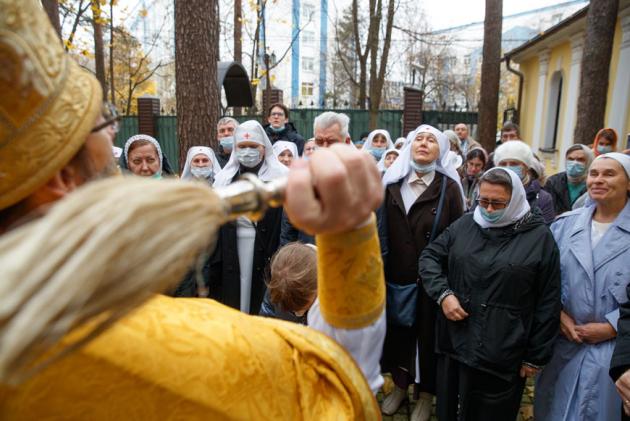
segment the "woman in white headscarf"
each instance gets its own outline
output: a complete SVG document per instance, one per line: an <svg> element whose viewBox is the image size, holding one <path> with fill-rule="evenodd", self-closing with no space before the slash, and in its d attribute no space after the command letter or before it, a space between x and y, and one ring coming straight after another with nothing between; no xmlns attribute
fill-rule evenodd
<svg viewBox="0 0 630 421"><path fill-rule="evenodd" d="M210 260L209 278L210 296L225 304L250 314L258 314L265 292L264 270L267 263L276 251L279 245L282 215L282 208L270 208L260 221L254 222L245 217L240 217L237 221L227 223L220 228L218 242L214 253ZM238 126L234 133L234 148L227 164L216 176L214 186L225 186L236 180L240 174L252 173L265 182L287 175L289 169L279 162L274 153L273 148L262 126L257 121L246 121Z"/></svg>
<svg viewBox="0 0 630 421"><path fill-rule="evenodd" d="M383 173L391 166L400 155L400 151L395 148L389 148L383 155L377 164L378 169Z"/></svg>
<svg viewBox="0 0 630 421"><path fill-rule="evenodd" d="M139 134L131 137L126 141L119 161L119 165L122 170L127 170L136 175L145 177L160 178L164 175L173 175L175 174L162 150L158 141L151 136L143 134Z"/></svg>
<svg viewBox="0 0 630 421"><path fill-rule="evenodd" d="M517 416L526 379L533 376L551 359L554 340L558 332L560 311L560 279L559 252L552 235L540 214L531 212L520 178L511 170L493 167L480 178L478 207L455 222L422 252L419 263L422 286L440 309L436 324L436 349L438 354L437 415L440 420L514 420Z"/></svg>
<svg viewBox="0 0 630 421"><path fill-rule="evenodd" d="M195 146L188 149L185 165L181 175L182 180L192 179L203 180L207 181L211 186L214 181L214 176L222 169L216 157L214 152L211 148L203 146Z"/></svg>
<svg viewBox="0 0 630 421"><path fill-rule="evenodd" d="M389 415L394 413L406 397L409 384L415 380L418 385L419 399L413 412L412 419L426 421L430 417L433 397L436 392L436 356L434 352L435 319L438 308L418 284L418 259L423 249L439 234L462 215L465 202L459 176L453 165L453 153L449 152L449 141L443 133L431 126L422 125L408 135L406 146L400 152L400 156L385 173L383 181L386 190L384 203L378 213L381 245L385 266L385 276L387 283L388 306L387 310L388 324L382 362L384 370L392 373L395 385L394 391L386 397L382 405L382 411ZM419 370L415 370L417 359Z"/></svg>
<svg viewBox="0 0 630 421"><path fill-rule="evenodd" d="M406 142L406 138L404 137L399 137L394 143L394 147L399 150L403 148L405 146Z"/></svg>
<svg viewBox="0 0 630 421"><path fill-rule="evenodd" d="M370 133L362 149L369 153L374 157L376 161L379 161L382 157L385 151L395 147L391 139L390 135L388 131L378 129L380 130L375 130Z"/></svg>
<svg viewBox="0 0 630 421"><path fill-rule="evenodd" d="M273 146L274 153L280 162L284 165L289 167L295 158L296 160L299 156L297 147L295 143L287 141L277 141Z"/></svg>

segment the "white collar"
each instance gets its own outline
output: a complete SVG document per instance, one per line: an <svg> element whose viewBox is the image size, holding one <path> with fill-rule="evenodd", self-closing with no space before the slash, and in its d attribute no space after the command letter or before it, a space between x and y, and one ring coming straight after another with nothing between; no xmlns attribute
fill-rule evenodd
<svg viewBox="0 0 630 421"><path fill-rule="evenodd" d="M427 186L429 186L433 181L435 177L435 171L432 171L423 175L422 177L419 177L417 172L415 171L411 171L408 177L407 184L411 184L418 180L422 180L423 183Z"/></svg>

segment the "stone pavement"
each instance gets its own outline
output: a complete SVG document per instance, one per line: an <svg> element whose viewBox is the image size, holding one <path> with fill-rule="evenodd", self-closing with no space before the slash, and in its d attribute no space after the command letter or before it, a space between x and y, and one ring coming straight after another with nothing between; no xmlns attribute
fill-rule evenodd
<svg viewBox="0 0 630 421"><path fill-rule="evenodd" d="M519 415L516 421L533 421L533 405L534 383L533 379L528 379L522 401ZM403 403L398 411L392 416L383 415L383 421L408 421L415 403L411 401L412 394L411 392L412 388L410 388L409 400ZM381 404L383 397L391 391L393 387L393 383L389 375L385 375L385 383L382 389L377 396L377 401ZM431 421L437 421L435 414L435 406Z"/></svg>

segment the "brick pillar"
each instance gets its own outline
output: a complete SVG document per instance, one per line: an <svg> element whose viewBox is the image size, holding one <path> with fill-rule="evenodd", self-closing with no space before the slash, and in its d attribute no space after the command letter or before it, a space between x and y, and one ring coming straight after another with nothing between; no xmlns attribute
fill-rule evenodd
<svg viewBox="0 0 630 421"><path fill-rule="evenodd" d="M283 103L283 90L276 88L272 88L270 94L269 98L267 98L267 89L263 90L263 104L265 105L265 109L262 111L263 115L263 123L266 124L267 122L267 115L268 107L272 104L279 103Z"/></svg>
<svg viewBox="0 0 630 421"><path fill-rule="evenodd" d="M404 97L403 120L403 136L405 136L411 131L418 127L422 122L423 92L422 90L412 87L404 87Z"/></svg>
<svg viewBox="0 0 630 421"><path fill-rule="evenodd" d="M147 95L143 95L137 99L138 119L138 130L139 134L146 134L156 138L158 138L158 130L156 117L160 115L160 100L156 97Z"/></svg>

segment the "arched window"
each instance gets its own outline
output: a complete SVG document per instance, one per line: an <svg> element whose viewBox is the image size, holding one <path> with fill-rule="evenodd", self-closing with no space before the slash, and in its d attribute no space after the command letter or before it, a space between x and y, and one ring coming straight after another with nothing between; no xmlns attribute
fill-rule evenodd
<svg viewBox="0 0 630 421"><path fill-rule="evenodd" d="M547 119L545 127L544 146L544 150L555 150L558 136L559 126L560 112L563 84L563 78L561 70L553 73L551 80L549 93L547 113Z"/></svg>

